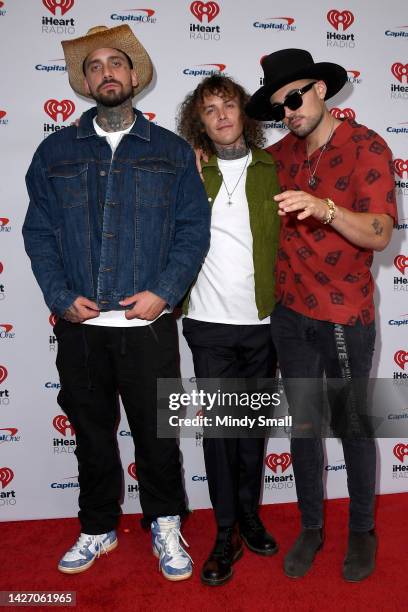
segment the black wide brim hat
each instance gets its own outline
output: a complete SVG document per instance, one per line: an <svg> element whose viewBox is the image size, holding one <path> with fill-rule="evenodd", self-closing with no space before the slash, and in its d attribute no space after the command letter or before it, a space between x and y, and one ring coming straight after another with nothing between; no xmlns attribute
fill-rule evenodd
<svg viewBox="0 0 408 612"><path fill-rule="evenodd" d="M341 90L347 80L347 71L338 64L327 62L315 63L312 56L308 51L300 49L285 49L269 54L260 61L264 72L264 85L254 93L246 106L245 111L248 116L256 120L265 121L273 119L270 98L277 90L291 82L303 79L314 79L324 81L327 87L325 99L329 99Z"/></svg>

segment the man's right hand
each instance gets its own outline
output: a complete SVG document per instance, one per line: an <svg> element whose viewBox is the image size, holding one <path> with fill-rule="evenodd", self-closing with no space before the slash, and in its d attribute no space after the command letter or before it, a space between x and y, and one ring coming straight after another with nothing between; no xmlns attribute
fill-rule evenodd
<svg viewBox="0 0 408 612"><path fill-rule="evenodd" d="M80 295L64 313L62 317L72 323L81 323L86 320L98 317L100 313L100 311L96 303Z"/></svg>

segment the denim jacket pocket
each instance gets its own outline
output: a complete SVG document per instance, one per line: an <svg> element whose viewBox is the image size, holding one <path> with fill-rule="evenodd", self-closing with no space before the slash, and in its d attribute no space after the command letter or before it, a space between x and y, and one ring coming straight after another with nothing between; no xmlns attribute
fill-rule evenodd
<svg viewBox="0 0 408 612"><path fill-rule="evenodd" d="M136 173L136 201L140 206L155 207L168 207L170 200L169 196L176 179L176 169L175 165L165 159L155 158L140 159L133 163L133 167Z"/></svg>
<svg viewBox="0 0 408 612"><path fill-rule="evenodd" d="M88 163L65 163L54 166L49 169L48 176L62 204L63 208L71 208L86 205L88 201L87 184L87 179Z"/></svg>

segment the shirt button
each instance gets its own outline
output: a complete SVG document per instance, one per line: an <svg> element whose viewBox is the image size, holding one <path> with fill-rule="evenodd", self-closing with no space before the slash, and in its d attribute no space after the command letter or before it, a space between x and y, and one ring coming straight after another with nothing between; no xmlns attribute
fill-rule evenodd
<svg viewBox="0 0 408 612"><path fill-rule="evenodd" d="M103 170L99 172L100 176L106 176L106 171Z"/></svg>
<svg viewBox="0 0 408 612"><path fill-rule="evenodd" d="M212 203L211 202L214 200L210 197L208 197L208 202Z"/></svg>

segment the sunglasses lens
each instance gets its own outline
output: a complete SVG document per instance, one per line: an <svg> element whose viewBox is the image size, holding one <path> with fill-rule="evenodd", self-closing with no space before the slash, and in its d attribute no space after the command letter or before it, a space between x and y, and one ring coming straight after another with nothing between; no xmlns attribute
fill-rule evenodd
<svg viewBox="0 0 408 612"><path fill-rule="evenodd" d="M276 105L272 105L272 113L271 111L272 120L278 122L283 120L285 116L285 113L283 104L274 104Z"/></svg>
<svg viewBox="0 0 408 612"><path fill-rule="evenodd" d="M286 97L284 104L285 106L291 110L296 110L301 107L301 106L303 102L301 94L298 92L294 92Z"/></svg>

